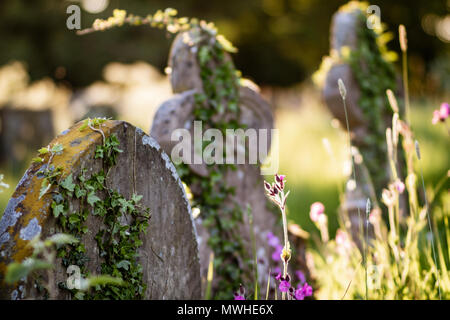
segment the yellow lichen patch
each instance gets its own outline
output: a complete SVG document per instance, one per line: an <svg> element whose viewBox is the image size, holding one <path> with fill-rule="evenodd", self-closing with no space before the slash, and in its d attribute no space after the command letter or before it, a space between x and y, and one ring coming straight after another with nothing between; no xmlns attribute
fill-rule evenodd
<svg viewBox="0 0 450 320"><path fill-rule="evenodd" d="M36 218L40 227L43 224L49 215L51 201L52 203L51 195L48 193L39 199L40 191L43 178L37 175L40 169L47 165L50 157L47 154L43 162L38 164L32 164L25 174L25 178L15 191L12 197L17 198L25 196L24 198L13 210L20 214L15 224L7 228L13 243L6 261L0 263L0 273L4 274L7 265L13 261L18 262L22 261L31 254L31 249L27 246L30 241L26 239L22 239L20 235L22 229L28 226L31 220ZM81 158L102 142L102 135L99 133L87 128L82 131L79 130L82 125L81 121L70 128L67 132L56 137L49 145L52 146L59 143L64 147L62 154L53 156L51 163L55 168L59 167L63 168L62 178L67 176L77 168ZM121 123L120 121L107 121L101 125L101 129L107 137L112 129Z"/></svg>

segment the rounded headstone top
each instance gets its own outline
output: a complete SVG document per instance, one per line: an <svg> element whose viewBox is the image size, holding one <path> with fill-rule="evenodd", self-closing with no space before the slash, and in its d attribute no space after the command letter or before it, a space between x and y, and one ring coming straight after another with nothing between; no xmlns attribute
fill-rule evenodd
<svg viewBox="0 0 450 320"><path fill-rule="evenodd" d="M189 90L203 91L203 86L200 74L201 71L197 56L200 46L205 44L212 44L217 41L213 35L198 28L197 28L178 34L173 41L170 51L168 65L170 69L170 80L173 92L176 93L180 93ZM216 68L216 63L213 59L208 62L208 67L212 69ZM225 53L225 60L232 60L229 54Z"/></svg>
<svg viewBox="0 0 450 320"><path fill-rule="evenodd" d="M330 34L331 38L330 40L332 48L338 52L340 52L341 48L345 46L349 47L351 50L356 49L357 39L357 27L358 15L361 11L359 9L355 9L350 11L339 11L334 14L332 20L332 25Z"/></svg>

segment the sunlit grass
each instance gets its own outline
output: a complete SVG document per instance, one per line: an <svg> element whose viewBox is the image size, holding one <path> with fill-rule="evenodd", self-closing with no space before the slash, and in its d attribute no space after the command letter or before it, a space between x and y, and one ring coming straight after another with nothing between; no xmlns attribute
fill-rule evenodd
<svg viewBox="0 0 450 320"><path fill-rule="evenodd" d="M309 218L310 205L317 200L325 205L329 220L330 233L333 237L338 226L336 216L337 210L339 205L338 184L343 184L345 180L343 171L347 148L345 144L345 138L344 131L331 125L332 118L330 114L319 101L303 101L301 108L295 109L286 109L280 108L276 115L276 126L280 131L280 173L288 175L288 186L292 195L288 201L289 218L300 224L305 230L318 232ZM449 165L447 132L444 125L431 125L432 111L441 104L437 102L417 103L412 103L412 125L417 139L420 143L424 169L425 181L427 185L436 184L440 178L446 174ZM322 138L327 138L330 142L336 158L331 159L322 144Z"/></svg>

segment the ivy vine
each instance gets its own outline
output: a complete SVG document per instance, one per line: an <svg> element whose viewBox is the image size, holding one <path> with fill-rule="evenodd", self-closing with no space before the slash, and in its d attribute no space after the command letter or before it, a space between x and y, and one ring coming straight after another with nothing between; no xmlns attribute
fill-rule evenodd
<svg viewBox="0 0 450 320"><path fill-rule="evenodd" d="M176 9L168 8L163 11L159 10L154 14L143 17L128 14L123 10L114 9L113 16L105 20L97 19L91 28L79 31L78 34L84 34L96 31L101 31L126 24L133 25L143 25L163 29L172 34L189 31L193 37L189 39L192 47L197 49L197 59L200 66L200 75L203 87L202 92L195 94L194 120L202 120L204 126L221 130L224 135L226 129L245 129L245 126L239 123L239 93L240 73L235 67L231 59L227 58L227 52L237 52L236 48L223 36L218 33L213 23L194 18L178 17ZM253 263L249 252L246 252L238 226L242 224L244 217L243 209L237 204L230 204L229 201L235 193L234 188L227 185L225 179L227 171L236 169L234 165L227 164L212 166L208 166L209 173L205 178L194 173L186 164L181 164L176 167L180 178L189 186L197 185L200 189L201 196L194 196L193 205L201 210L203 224L209 233L208 245L214 253L214 263L215 277L220 279L214 297L218 299L233 299L233 292L243 283L251 283L251 279L243 279L248 275L244 272L251 269ZM227 119L223 117L226 113Z"/></svg>
<svg viewBox="0 0 450 320"><path fill-rule="evenodd" d="M227 185L225 177L228 170L236 170L235 166L228 164L208 166L208 175L204 177L197 175L186 164L179 164L177 170L181 179L188 185L200 186L202 196L194 196L194 205L201 210L203 225L209 232L208 244L214 253L214 260L215 276L219 279L214 297L218 299L229 299L233 297L232 293L243 283L252 283L245 280L245 269L250 270L252 263L251 257L245 248L238 227L243 224L244 213L241 207L237 204L228 203L235 192L234 188ZM230 59L226 59L226 50L218 40L211 43L211 31L199 29L205 34L204 40L198 43L197 58L200 68L200 74L203 86L203 92L195 94L195 105L193 114L196 120L202 121L204 126L221 130L224 137L227 129L246 128L238 122L239 114L239 86L240 76ZM226 121L216 115L232 116ZM242 262L246 265L242 269ZM225 158L226 150L223 150Z"/></svg>
<svg viewBox="0 0 450 320"><path fill-rule="evenodd" d="M382 31L377 31L366 27L367 18L363 12L359 11L357 14L357 45L356 49L350 51L349 55L345 59L349 64L356 79L359 85L361 94L358 104L368 124L368 132L359 148L371 177L375 190L379 196L382 190L389 180L388 171L382 168L387 168L387 152L385 131L386 129L385 119L392 119L392 112L386 94L386 89L396 90L396 75L393 65L384 58L387 51L385 44L382 40L388 37L380 37Z"/></svg>

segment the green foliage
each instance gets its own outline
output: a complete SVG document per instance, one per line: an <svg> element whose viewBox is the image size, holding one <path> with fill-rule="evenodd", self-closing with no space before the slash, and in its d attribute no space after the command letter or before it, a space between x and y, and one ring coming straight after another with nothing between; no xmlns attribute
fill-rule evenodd
<svg viewBox="0 0 450 320"><path fill-rule="evenodd" d="M30 258L26 258L22 263L17 263L15 262L8 265L7 272L5 277L5 281L9 284L14 283L27 276L32 272L37 270L48 269L52 268L53 265L42 260Z"/></svg>
<svg viewBox="0 0 450 320"><path fill-rule="evenodd" d="M192 172L187 165L182 164L177 167L181 179L189 185L199 185L201 189L201 196L194 196L194 205L200 208L203 220L203 225L208 229L210 236L208 243L214 253L215 276L220 279L213 298L220 299L230 299L234 291L242 283L249 282L244 280L246 270L242 269L239 263L239 259L243 260L248 272L251 267L251 260L250 253L245 251L239 231L239 226L243 221L243 210L237 205L232 206L225 204L235 192L233 188L226 185L225 176L228 170L235 168L231 165L218 165L208 167L209 173L206 177L199 176ZM236 129L241 127L237 121L212 120L215 115L232 114L236 120L239 114L238 101L238 90L239 76L230 59L226 60L224 49L220 43L215 41L213 45L202 44L198 51L198 59L200 66L203 85L203 93L196 94L194 112L195 120L200 120L209 127L218 128L225 134L225 129ZM215 68L209 68L212 63Z"/></svg>
<svg viewBox="0 0 450 320"><path fill-rule="evenodd" d="M380 31L375 31L366 27L366 15L361 11L358 16L357 41L357 46L356 50L351 50L348 57L345 60L349 63L359 85L361 94L358 104L363 113L364 117L368 124L368 133L364 138L364 143L358 147L368 169L376 191L379 196L381 194L381 190L388 180L387 170L386 172L387 163L385 137L385 119L392 117L392 112L386 94L386 89L396 90L396 80L395 71L392 64L388 62L383 54L387 52L385 43L380 40L388 38Z"/></svg>
<svg viewBox="0 0 450 320"><path fill-rule="evenodd" d="M49 237L45 240L41 241L38 236L28 244L33 247L33 251L32 256L27 258L20 263L14 262L8 265L5 277L6 283L10 284L14 283L27 276L33 272L39 270L53 269L54 253L54 246L61 246L77 242L79 241L70 235L58 233L60 234L55 234Z"/></svg>

